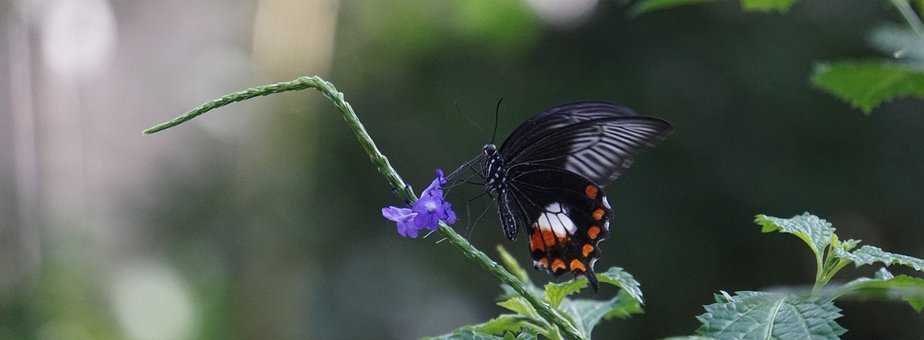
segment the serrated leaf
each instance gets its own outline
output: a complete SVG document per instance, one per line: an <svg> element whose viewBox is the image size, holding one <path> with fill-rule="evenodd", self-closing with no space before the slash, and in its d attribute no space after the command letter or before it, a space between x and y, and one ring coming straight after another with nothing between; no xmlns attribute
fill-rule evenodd
<svg viewBox="0 0 924 340"><path fill-rule="evenodd" d="M825 249L831 241L835 230L829 222L807 212L787 219L774 217L763 215L756 215L755 222L762 227L762 232L766 233L775 231L779 231L792 234L800 238L808 245L815 255L818 262L820 263Z"/></svg>
<svg viewBox="0 0 924 340"><path fill-rule="evenodd" d="M596 325L603 319L626 317L633 314L641 313L642 309L638 301L624 290L621 290L619 295L609 300L602 301L583 299L564 299L559 308L574 321L575 326L585 338L591 338L591 334Z"/></svg>
<svg viewBox="0 0 924 340"><path fill-rule="evenodd" d="M611 267L605 272L596 274L597 280L602 283L606 283L620 288L624 291L631 297L640 303L644 303L643 298L643 294L640 287L640 284L631 274L619 267Z"/></svg>
<svg viewBox="0 0 924 340"><path fill-rule="evenodd" d="M706 3L716 1L714 0L642 0L637 2L630 8L629 13L631 16L635 16L654 11L668 9L680 6Z"/></svg>
<svg viewBox="0 0 924 340"><path fill-rule="evenodd" d="M894 276L883 268L876 274L876 278L860 278L843 285L835 290L835 298L845 297L847 298L868 299L901 300L909 303L916 312L921 312L924 308L924 279L903 275Z"/></svg>
<svg viewBox="0 0 924 340"><path fill-rule="evenodd" d="M883 251L883 250L877 247L868 245L865 245L852 252L849 252L839 248L835 248L835 255L840 258L848 260L854 263L856 267L877 263L881 263L890 266L894 264L910 267L918 271L924 271L924 260L910 256Z"/></svg>
<svg viewBox="0 0 924 340"><path fill-rule="evenodd" d="M902 97L908 97L924 99L924 71L904 65L885 61L862 61L858 62L841 62L817 65L812 78L812 83L819 88L850 104L868 114L876 107L885 102Z"/></svg>
<svg viewBox="0 0 924 340"><path fill-rule="evenodd" d="M703 324L697 331L699 335L721 339L793 339L836 340L847 331L834 321L841 316L840 311L831 301L815 298L804 298L785 294L758 292L737 292L734 297L726 295L718 296L717 303L705 306L706 313L696 317Z"/></svg>
<svg viewBox="0 0 924 340"><path fill-rule="evenodd" d="M741 0L742 7L748 11L765 11L763 12L771 11L784 12L788 11L791 6L795 3L795 0Z"/></svg>
<svg viewBox="0 0 924 340"><path fill-rule="evenodd" d="M570 295L578 292L588 285L588 281L585 279L577 279L559 283L550 283L546 284L544 294L546 301L550 303L554 307L558 307L564 298Z"/></svg>

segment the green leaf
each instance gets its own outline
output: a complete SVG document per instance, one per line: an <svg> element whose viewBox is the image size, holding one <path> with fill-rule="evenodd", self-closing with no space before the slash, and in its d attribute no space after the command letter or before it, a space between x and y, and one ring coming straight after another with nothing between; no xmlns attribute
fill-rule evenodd
<svg viewBox="0 0 924 340"><path fill-rule="evenodd" d="M472 330L485 333L497 335L502 335L508 332L515 334L518 334L524 328L537 327L530 323L531 319L520 315L508 314L503 314L482 324L465 327Z"/></svg>
<svg viewBox="0 0 924 340"><path fill-rule="evenodd" d="M792 295L761 292L737 292L734 298L723 291L721 295L716 296L717 303L705 306L706 313L696 317L703 324L697 331L699 335L721 339L792 339L835 340L846 331L834 321L841 316L840 311L831 301L817 298L802 298Z"/></svg>
<svg viewBox="0 0 924 340"><path fill-rule="evenodd" d="M714 0L642 0L635 3L629 10L629 15L636 16L650 12L660 10L668 9L680 6L706 3L716 1Z"/></svg>
<svg viewBox="0 0 924 340"><path fill-rule="evenodd" d="M860 248L852 252L847 251L839 248L835 248L835 255L840 258L848 260L854 263L856 267L876 263L882 263L888 266L895 264L910 267L918 271L924 271L924 260L906 255L892 253L884 251L876 246L865 245Z"/></svg>
<svg viewBox="0 0 924 340"><path fill-rule="evenodd" d="M585 299L564 299L559 308L573 320L576 328L587 338L591 339L591 334L596 325L603 319L622 318L642 312L642 308L637 300L623 289L617 296L609 300L602 301Z"/></svg>
<svg viewBox="0 0 924 340"><path fill-rule="evenodd" d="M533 307L527 302L525 298L518 296L496 303L500 306L504 308L524 316L527 316L536 319L541 319L541 318Z"/></svg>
<svg viewBox="0 0 924 340"><path fill-rule="evenodd" d="M527 318L531 321L532 328L547 338L554 339L559 339L560 337L559 330L545 321L525 298L517 296L497 303L500 306Z"/></svg>
<svg viewBox="0 0 924 340"><path fill-rule="evenodd" d="M643 298L643 294L640 288L640 283L629 273L619 267L611 267L605 272L595 274L598 281L602 283L606 283L620 288L639 303L644 303Z"/></svg>
<svg viewBox="0 0 924 340"><path fill-rule="evenodd" d="M610 306L610 310L604 317L604 319L608 320L616 318L617 319L626 319L631 317L632 315L644 313L641 303L624 290L622 290L618 295L618 299L616 304Z"/></svg>
<svg viewBox="0 0 924 340"><path fill-rule="evenodd" d="M639 303L643 303L642 292L640 288L640 283L634 279L632 275L619 267L611 267L605 272L595 274L598 282L609 284L619 288ZM544 295L546 299L552 306L558 307L564 298L578 292L587 286L588 282L585 277L581 277L561 283L550 283L545 286L545 291Z"/></svg>
<svg viewBox="0 0 924 340"><path fill-rule="evenodd" d="M764 233L779 231L792 234L800 238L808 245L815 255L819 265L822 259L824 250L831 241L835 230L829 222L806 212L788 219L774 217L763 215L757 215L754 222L761 226Z"/></svg>
<svg viewBox="0 0 924 340"><path fill-rule="evenodd" d="M528 274L518 263L516 259L501 245L498 245L496 248L500 256L500 261L507 269L509 271L522 282L525 283L531 284Z"/></svg>
<svg viewBox="0 0 924 340"><path fill-rule="evenodd" d="M471 330L459 330L451 333L435 337L426 337L421 339L426 340L504 340L504 337L501 337L489 334L479 332Z"/></svg>
<svg viewBox="0 0 924 340"><path fill-rule="evenodd" d="M673 336L675 337L671 337L662 339L663 340L716 340L715 338L700 336Z"/></svg>
<svg viewBox="0 0 924 340"><path fill-rule="evenodd" d="M885 102L901 97L909 97L924 99L924 73L920 70L904 65L885 61L861 61L855 62L822 63L816 66L812 79L812 83L819 88L850 104L868 114L876 107Z"/></svg>
<svg viewBox="0 0 924 340"><path fill-rule="evenodd" d="M761 11L766 12L770 11L785 12L795 3L795 0L741 0L742 7L748 11Z"/></svg>
<svg viewBox="0 0 924 340"><path fill-rule="evenodd" d="M559 283L548 283L545 287L545 299L554 307L558 307L564 298L570 295L578 292L588 285L588 281L585 279L577 279Z"/></svg>
<svg viewBox="0 0 924 340"><path fill-rule="evenodd" d="M876 278L860 278L852 281L840 287L835 290L835 297L839 298L841 297L863 299L898 300L902 300L908 302L915 311L920 312L924 309L924 279L905 275L894 276L883 267L877 273Z"/></svg>

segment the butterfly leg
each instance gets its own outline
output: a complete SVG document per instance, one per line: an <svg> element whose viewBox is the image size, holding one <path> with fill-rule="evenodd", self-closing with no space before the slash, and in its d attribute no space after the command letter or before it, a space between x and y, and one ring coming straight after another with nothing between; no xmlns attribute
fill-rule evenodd
<svg viewBox="0 0 924 340"><path fill-rule="evenodd" d="M466 224L467 234L466 238L470 239L475 225L478 223L485 214L489 208L485 208L474 221L471 218L471 203L485 196L488 192L483 192L474 197L467 200L466 203Z"/></svg>

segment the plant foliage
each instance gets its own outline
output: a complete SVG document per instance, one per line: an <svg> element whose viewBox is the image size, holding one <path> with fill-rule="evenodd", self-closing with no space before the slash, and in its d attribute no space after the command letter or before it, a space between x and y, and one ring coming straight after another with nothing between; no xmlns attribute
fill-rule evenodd
<svg viewBox="0 0 924 340"><path fill-rule="evenodd" d="M840 286L826 287L829 281L845 266L852 263L857 267L877 263L904 266L920 271L924 268L924 260L905 255L888 252L867 244L859 248L860 240L841 241L831 223L812 214L804 213L790 218L781 218L757 214L755 221L765 233L778 232L794 235L803 241L812 252L816 260L817 268L815 283L810 293L797 289L769 292L741 291L732 295L723 291L715 296L716 303L704 306L705 312L696 318L703 324L696 332L697 336L669 338L674 340L715 339L837 339L847 331L835 321L841 316L840 309L833 304L840 299L873 299L906 301L917 313L924 309L924 279L905 275L895 276L882 267L873 278L858 278Z"/></svg>
<svg viewBox="0 0 924 340"><path fill-rule="evenodd" d="M857 61L836 61L817 64L811 77L811 83L816 87L868 114L879 105L900 98L924 99L924 28L918 15L907 0L891 0L889 1L906 22L909 29L896 28L891 24L875 30L872 35L873 44L884 52L892 55L896 60L874 58ZM629 11L631 16L680 6L712 2L711 0L641 0L636 2ZM745 11L778 12L787 12L797 0L740 0L741 6ZM924 10L924 1L918 0L919 10Z"/></svg>
<svg viewBox="0 0 924 340"><path fill-rule="evenodd" d="M618 267L613 267L605 272L595 274L598 281L619 288L619 293L613 298L605 300L570 298L588 286L587 278L581 277L559 283L548 283L543 288L539 288L529 281L525 271L503 247L498 246L501 261L508 270L516 275L533 295L540 297L556 311L572 322L583 338L590 339L593 330L600 321L618 318L626 318L643 312L642 307L643 300L640 285L631 274ZM507 286L501 286L506 293L502 295L498 305L515 314L503 314L482 324L463 326L447 334L429 339L533 339L538 335L550 339L562 339L563 337L557 326L548 324L522 296L517 295Z"/></svg>

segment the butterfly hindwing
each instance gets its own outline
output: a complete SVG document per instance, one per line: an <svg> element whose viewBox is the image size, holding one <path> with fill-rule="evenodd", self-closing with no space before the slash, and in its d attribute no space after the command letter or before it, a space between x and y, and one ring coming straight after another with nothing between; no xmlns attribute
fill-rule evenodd
<svg viewBox="0 0 924 340"><path fill-rule="evenodd" d="M545 167L539 167L521 172L512 172L508 185L523 220L519 224L525 225L529 235L529 247L533 264L536 268L557 276L568 272L578 275L585 275L596 286L593 268L595 263L601 254L599 243L606 238L609 230L609 217L611 210L603 189L588 179L565 170Z"/></svg>

